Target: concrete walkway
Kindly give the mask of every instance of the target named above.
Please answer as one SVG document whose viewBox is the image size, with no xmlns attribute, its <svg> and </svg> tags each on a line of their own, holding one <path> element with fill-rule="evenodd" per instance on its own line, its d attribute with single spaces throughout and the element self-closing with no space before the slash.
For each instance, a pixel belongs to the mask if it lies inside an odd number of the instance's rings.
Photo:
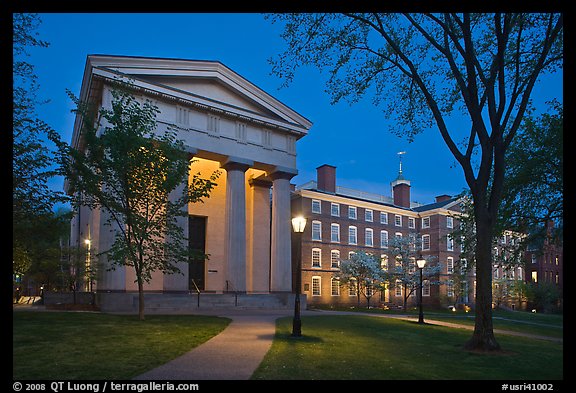
<svg viewBox="0 0 576 393">
<path fill-rule="evenodd" d="M 225 311 L 213 311 L 195 312 L 195 314 L 210 315 L 232 318 L 232 322 L 221 333 L 183 355 L 163 365 L 149 371 L 134 378 L 138 380 L 248 380 L 252 375 L 261 362 L 271 346 L 275 335 L 275 323 L 277 318 L 294 315 L 292 310 L 227 310 Z M 417 321 L 417 318 L 399 315 L 386 315 L 370 313 L 335 311 L 307 311 L 302 311 L 302 316 L 339 315 L 360 315 Z M 473 326 L 433 320 L 425 319 L 426 324 L 473 330 Z M 561 343 L 562 339 L 520 333 L 495 329 L 495 333 L 515 335 L 555 341 Z"/>
</svg>

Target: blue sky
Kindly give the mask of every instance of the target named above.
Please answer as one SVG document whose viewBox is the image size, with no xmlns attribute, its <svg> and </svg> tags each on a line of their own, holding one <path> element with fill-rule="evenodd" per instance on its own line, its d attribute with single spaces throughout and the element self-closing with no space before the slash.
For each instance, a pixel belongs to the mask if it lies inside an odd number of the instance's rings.
<svg viewBox="0 0 576 393">
<path fill-rule="evenodd" d="M 313 122 L 309 134 L 297 143 L 297 165 L 299 173 L 291 182 L 301 184 L 316 178 L 316 167 L 325 164 L 337 166 L 337 185 L 390 196 L 390 182 L 396 177 L 398 170 L 398 151 L 406 151 L 403 160 L 404 175 L 412 182 L 412 199 L 421 203 L 433 202 L 435 196 L 443 194 L 455 195 L 467 187 L 462 172 L 435 128 L 418 135 L 412 144 L 388 131 L 389 124 L 380 109 L 373 106 L 369 97 L 352 106 L 346 103 L 331 105 L 328 94 L 324 92 L 326 76 L 311 68 L 300 69 L 291 85 L 285 88 L 280 88 L 283 81 L 272 75 L 268 59 L 282 51 L 284 43 L 280 37 L 281 27 L 264 19 L 263 14 L 201 14 L 137 13 L 133 14 L 63 13 L 44 13 L 40 15 L 42 22 L 38 31 L 40 38 L 50 43 L 48 48 L 32 49 L 29 61 L 34 64 L 41 88 L 40 94 L 51 101 L 39 108 L 39 116 L 70 142 L 74 117 L 71 111 L 74 106 L 66 94 L 66 88 L 78 95 L 87 54 L 104 54 L 176 58 L 219 61 Z M 562 101 L 562 72 L 555 76 L 542 78 L 533 93 L 535 106 L 543 108 L 546 101 L 554 97 Z M 63 181 L 56 178 L 52 186 L 61 190 Z"/>
</svg>

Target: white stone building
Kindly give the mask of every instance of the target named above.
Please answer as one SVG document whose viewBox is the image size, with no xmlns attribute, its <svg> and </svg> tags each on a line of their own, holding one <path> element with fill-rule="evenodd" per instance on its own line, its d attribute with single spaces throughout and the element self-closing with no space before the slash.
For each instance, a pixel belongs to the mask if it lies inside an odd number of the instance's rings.
<svg viewBox="0 0 576 393">
<path fill-rule="evenodd" d="M 115 80 L 130 80 L 140 96 L 152 100 L 160 110 L 157 119 L 159 133 L 169 127 L 179 129 L 179 139 L 184 141 L 191 158 L 198 161 L 191 165 L 191 174 L 199 171 L 207 177 L 217 168 L 222 172 L 217 185 L 205 203 L 189 204 L 189 220 L 181 223 L 192 247 L 202 249 L 211 256 L 208 261 L 188 264 L 184 260 L 179 267 L 185 275 L 155 273 L 145 288 L 148 294 L 188 294 L 197 287 L 205 294 L 220 294 L 231 292 L 246 294 L 292 293 L 291 271 L 290 180 L 296 173 L 296 141 L 305 136 L 313 123 L 219 62 L 157 58 L 100 55 L 90 55 L 87 59 L 79 98 L 109 108 L 111 104 L 111 82 Z M 133 309 L 137 288 L 133 268 L 117 267 L 112 271 L 101 269 L 94 286 L 103 309 Z M 102 252 L 112 244 L 111 231 L 103 226 L 105 221 L 104 212 L 81 208 L 72 221 L 72 244 L 78 242 L 83 246 L 88 239 L 92 248 Z M 71 144 L 78 146 L 80 139 L 80 119 L 76 118 Z"/>
</svg>

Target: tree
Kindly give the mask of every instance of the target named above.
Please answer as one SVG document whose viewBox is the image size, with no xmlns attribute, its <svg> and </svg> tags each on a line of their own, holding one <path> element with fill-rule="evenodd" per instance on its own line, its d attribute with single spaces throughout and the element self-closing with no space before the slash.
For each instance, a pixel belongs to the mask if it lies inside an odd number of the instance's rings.
<svg viewBox="0 0 576 393">
<path fill-rule="evenodd" d="M 150 281 L 152 272 L 159 271 L 169 274 L 181 273 L 175 264 L 198 255 L 188 250 L 183 230 L 178 223 L 178 217 L 187 216 L 187 204 L 199 202 L 208 197 L 219 174 L 215 171 L 209 179 L 201 178 L 199 173 L 194 174 L 188 184 L 190 162 L 182 141 L 176 139 L 176 132 L 169 130 L 158 135 L 156 117 L 158 110 L 148 99 L 143 104 L 132 96 L 129 84 L 119 82 L 113 90 L 111 108 L 101 107 L 97 113 L 86 103 L 71 95 L 77 107 L 76 111 L 83 119 L 81 133 L 84 147 L 70 146 L 60 140 L 54 132 L 51 137 L 59 147 L 59 160 L 63 174 L 67 177 L 74 194 L 73 203 L 76 208 L 82 205 L 95 209 L 101 209 L 107 218 L 107 224 L 114 228 L 115 238 L 109 250 L 99 250 L 114 266 L 123 265 L 134 268 L 139 294 L 139 318 L 144 320 L 144 283 Z"/>
<path fill-rule="evenodd" d="M 12 147 L 13 201 L 12 209 L 13 221 L 13 253 L 19 259 L 26 255 L 30 263 L 29 268 L 35 262 L 40 264 L 41 260 L 34 260 L 34 249 L 39 252 L 38 241 L 46 235 L 42 226 L 53 218 L 52 207 L 55 202 L 63 200 L 63 194 L 52 190 L 48 187 L 48 180 L 56 173 L 51 167 L 53 157 L 44 140 L 51 128 L 37 117 L 36 108 L 44 102 L 38 100 L 39 81 L 34 72 L 34 66 L 27 60 L 29 47 L 47 47 L 48 43 L 40 39 L 35 31 L 41 22 L 38 14 L 28 14 L 14 13 L 13 18 L 13 143 Z M 23 267 L 19 267 L 20 273 Z"/>
<path fill-rule="evenodd" d="M 300 66 L 311 65 L 328 70 L 327 90 L 335 104 L 344 98 L 353 104 L 369 91 L 376 105 L 383 104 L 386 116 L 390 118 L 394 132 L 406 136 L 410 142 L 420 132 L 435 125 L 450 151 L 462 169 L 473 198 L 477 240 L 475 253 L 477 265 L 476 308 L 474 333 L 464 348 L 483 350 L 499 350 L 500 346 L 494 336 L 492 321 L 491 243 L 505 181 L 506 153 L 523 119 L 535 84 L 543 73 L 552 72 L 563 65 L 563 14 L 557 14 L 378 14 L 280 14 L 269 16 L 273 22 L 284 22 L 283 37 L 288 44 L 287 49 L 272 61 L 272 72 L 289 83 Z M 451 126 L 458 111 L 469 125 L 468 132 L 461 125 Z"/>
<path fill-rule="evenodd" d="M 412 232 L 409 237 L 400 237 L 396 236 L 389 240 L 388 247 L 391 255 L 394 255 L 394 267 L 389 267 L 386 271 L 386 280 L 390 289 L 394 288 L 398 285 L 402 286 L 403 300 L 403 309 L 407 310 L 407 300 L 421 286 L 419 272 L 416 263 L 416 259 L 422 256 L 418 250 L 422 250 L 421 241 L 421 237 Z M 435 256 L 426 256 L 426 264 L 423 270 L 423 279 L 426 279 L 430 285 L 440 285 L 439 275 L 441 268 L 440 262 L 435 261 Z"/>
<path fill-rule="evenodd" d="M 548 103 L 550 109 L 536 118 L 531 114 L 525 118 L 517 136 L 511 144 L 506 156 L 507 165 L 506 172 L 506 181 L 503 193 L 503 200 L 500 210 L 503 227 L 528 234 L 527 242 L 542 244 L 547 236 L 547 225 L 550 220 L 556 223 L 553 238 L 557 240 L 562 240 L 563 206 L 563 106 L 556 99 Z"/>
<path fill-rule="evenodd" d="M 333 274 L 339 279 L 341 284 L 347 285 L 353 287 L 357 296 L 358 306 L 360 306 L 361 294 L 366 298 L 368 307 L 370 306 L 370 300 L 376 291 L 380 289 L 383 281 L 382 271 L 379 260 L 373 255 L 360 250 L 353 253 L 348 260 L 341 261 L 340 272 Z"/>
</svg>

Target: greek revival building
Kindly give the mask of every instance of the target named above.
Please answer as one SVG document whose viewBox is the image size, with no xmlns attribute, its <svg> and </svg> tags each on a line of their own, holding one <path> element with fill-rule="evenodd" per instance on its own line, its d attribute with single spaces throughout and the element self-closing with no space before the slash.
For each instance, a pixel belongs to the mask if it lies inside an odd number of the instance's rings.
<svg viewBox="0 0 576 393">
<path fill-rule="evenodd" d="M 111 107 L 111 83 L 118 80 L 131 81 L 137 98 L 151 100 L 161 112 L 157 115 L 158 133 L 169 128 L 179 130 L 179 139 L 183 140 L 191 158 L 190 177 L 199 172 L 206 178 L 215 170 L 222 172 L 209 198 L 188 206 L 188 220 L 180 221 L 191 247 L 203 251 L 210 256 L 206 261 L 189 263 L 183 260 L 179 267 L 184 275 L 155 273 L 145 289 L 148 294 L 187 294 L 198 289 L 204 293 L 221 294 L 231 292 L 246 294 L 292 293 L 291 256 L 291 230 L 290 179 L 296 175 L 296 141 L 305 136 L 312 125 L 310 121 L 219 62 L 156 58 L 99 55 L 90 55 L 87 59 L 79 99 L 107 108 Z M 109 262 L 101 259 L 102 266 L 93 285 L 103 309 L 132 309 L 137 289 L 133 268 L 121 267 L 108 271 Z M 104 211 L 91 210 L 85 207 L 77 211 L 72 223 L 72 244 L 88 245 L 94 250 L 105 251 L 113 242 L 112 233 L 105 223 Z M 78 117 L 74 126 L 72 143 L 77 147 L 81 144 L 80 121 Z"/>
</svg>

